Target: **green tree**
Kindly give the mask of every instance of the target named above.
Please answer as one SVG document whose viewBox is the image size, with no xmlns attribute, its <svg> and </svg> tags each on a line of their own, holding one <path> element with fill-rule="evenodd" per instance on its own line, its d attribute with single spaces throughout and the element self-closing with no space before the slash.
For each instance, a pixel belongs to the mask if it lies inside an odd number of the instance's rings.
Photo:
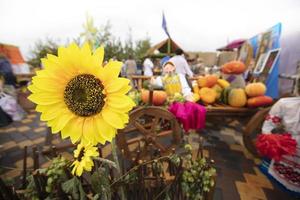
<svg viewBox="0 0 300 200">
<path fill-rule="evenodd" d="M 151 47 L 151 42 L 149 37 L 145 37 L 147 38 L 139 40 L 136 41 L 135 50 L 134 49 L 135 53 L 135 56 L 136 58 L 141 59 L 145 57 L 146 53 Z"/>
<path fill-rule="evenodd" d="M 46 40 L 38 40 L 31 51 L 31 55 L 27 63 L 36 68 L 41 67 L 41 58 L 43 58 L 47 56 L 47 54 L 50 54 L 57 55 L 58 46 L 58 42 L 56 40 L 49 38 L 44 39 Z"/>
</svg>

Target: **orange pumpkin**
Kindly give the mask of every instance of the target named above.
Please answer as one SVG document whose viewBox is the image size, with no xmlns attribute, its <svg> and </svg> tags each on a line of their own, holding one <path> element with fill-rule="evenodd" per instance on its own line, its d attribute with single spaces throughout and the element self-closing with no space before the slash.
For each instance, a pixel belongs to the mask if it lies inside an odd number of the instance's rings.
<svg viewBox="0 0 300 200">
<path fill-rule="evenodd" d="M 216 83 L 217 85 L 218 77 L 215 75 L 207 75 L 206 77 L 205 75 L 206 82 L 206 86 L 204 87 L 213 87 Z"/>
<path fill-rule="evenodd" d="M 200 78 L 199 76 L 197 82 L 199 87 L 206 87 L 206 80 L 204 76 L 200 76 Z"/>
<path fill-rule="evenodd" d="M 152 99 L 153 105 L 158 106 L 159 106 L 163 105 L 167 98 L 167 93 L 164 91 L 158 90 L 154 90 L 153 93 L 153 101 Z M 142 90 L 141 97 L 142 101 L 145 103 L 149 103 L 149 91 L 147 90 Z"/>
<path fill-rule="evenodd" d="M 201 88 L 199 92 L 200 98 L 204 103 L 210 104 L 215 102 L 217 97 L 217 92 L 213 89 L 206 87 L 202 87 L 204 88 Z"/>
<path fill-rule="evenodd" d="M 253 97 L 248 99 L 247 104 L 248 107 L 254 107 L 267 106 L 272 104 L 273 103 L 273 99 L 271 97 L 267 96 L 260 96 L 256 97 Z"/>
<path fill-rule="evenodd" d="M 263 83 L 259 82 L 255 83 L 251 83 L 246 86 L 245 89 L 246 92 L 249 97 L 253 97 L 262 96 L 264 95 L 266 91 L 266 87 Z"/>
<path fill-rule="evenodd" d="M 221 71 L 225 74 L 240 74 L 244 72 L 245 72 L 246 68 L 245 64 L 243 62 L 239 61 L 232 61 L 230 62 L 229 62 L 225 64 L 221 67 Z"/>
<path fill-rule="evenodd" d="M 205 77 L 201 76 L 199 77 L 197 81 L 198 83 L 198 85 L 200 88 L 205 87 L 209 87 L 209 88 L 214 86 L 217 82 L 218 81 L 218 77 L 215 75 L 206 75 Z"/>
</svg>

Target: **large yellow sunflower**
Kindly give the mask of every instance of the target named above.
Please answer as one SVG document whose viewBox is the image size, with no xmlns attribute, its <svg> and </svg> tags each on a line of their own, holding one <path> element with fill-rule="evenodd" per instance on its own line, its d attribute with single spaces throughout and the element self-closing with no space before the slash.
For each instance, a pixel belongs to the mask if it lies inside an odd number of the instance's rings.
<svg viewBox="0 0 300 200">
<path fill-rule="evenodd" d="M 29 97 L 30 100 L 37 104 L 36 110 L 41 113 L 41 121 L 47 121 L 47 125 L 51 127 L 53 133 L 61 132 L 62 138 L 70 137 L 73 144 L 79 141 L 95 144 L 100 143 L 104 144 L 106 141 L 110 141 L 115 137 L 116 129 L 122 129 L 128 121 L 128 112 L 133 108 L 134 103 L 126 94 L 131 88 L 128 79 L 118 77 L 121 69 L 122 63 L 117 61 L 109 61 L 104 67 L 102 64 L 104 56 L 104 48 L 100 47 L 92 53 L 87 42 L 81 49 L 74 43 L 66 48 L 62 47 L 58 48 L 58 56 L 48 54 L 46 58 L 42 59 L 43 70 L 37 71 L 37 75 L 32 78 L 32 84 L 28 87 L 32 93 Z"/>
<path fill-rule="evenodd" d="M 94 165 L 92 158 L 95 157 L 99 156 L 99 152 L 97 151 L 97 147 L 92 146 L 90 143 L 83 145 L 81 142 L 74 151 L 74 156 L 75 160 L 72 164 L 73 167 L 72 172 L 73 175 L 81 176 L 83 172 L 83 170 L 87 171 L 91 171 L 91 170 Z"/>
</svg>

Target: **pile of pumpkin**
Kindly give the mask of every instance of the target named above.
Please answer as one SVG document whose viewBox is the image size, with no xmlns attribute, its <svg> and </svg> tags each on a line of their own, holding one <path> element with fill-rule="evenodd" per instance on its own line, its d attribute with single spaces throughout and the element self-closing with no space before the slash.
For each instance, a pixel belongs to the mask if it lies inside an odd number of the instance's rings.
<svg viewBox="0 0 300 200">
<path fill-rule="evenodd" d="M 262 83 L 258 82 L 254 83 L 247 84 L 245 88 L 231 87 L 230 83 L 224 79 L 220 79 L 215 75 L 208 75 L 199 77 L 197 81 L 193 83 L 194 101 L 196 102 L 200 100 L 205 104 L 223 103 L 229 105 L 233 107 L 244 107 L 246 106 L 251 107 L 255 107 L 266 106 L 272 104 L 273 100 L 272 98 L 265 95 L 266 90 L 266 86 Z"/>
</svg>

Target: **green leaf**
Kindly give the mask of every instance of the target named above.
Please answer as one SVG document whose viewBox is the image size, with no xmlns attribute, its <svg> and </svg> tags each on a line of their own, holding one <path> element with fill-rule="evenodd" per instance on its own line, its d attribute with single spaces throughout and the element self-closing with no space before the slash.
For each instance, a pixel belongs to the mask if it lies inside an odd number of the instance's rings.
<svg viewBox="0 0 300 200">
<path fill-rule="evenodd" d="M 73 199 L 78 200 L 86 200 L 86 194 L 83 189 L 81 183 L 77 177 L 73 177 L 73 178 L 67 181 L 62 184 L 62 189 L 64 192 L 72 195 Z"/>
<path fill-rule="evenodd" d="M 100 194 L 96 194 L 95 197 L 94 195 L 92 200 L 101 200 Z"/>
<path fill-rule="evenodd" d="M 92 174 L 91 179 L 91 184 L 92 188 L 96 193 L 103 194 L 107 199 L 111 199 L 111 194 L 110 181 L 108 177 L 109 177 L 108 171 L 104 168 L 99 168 L 98 171 L 96 171 Z"/>
</svg>

